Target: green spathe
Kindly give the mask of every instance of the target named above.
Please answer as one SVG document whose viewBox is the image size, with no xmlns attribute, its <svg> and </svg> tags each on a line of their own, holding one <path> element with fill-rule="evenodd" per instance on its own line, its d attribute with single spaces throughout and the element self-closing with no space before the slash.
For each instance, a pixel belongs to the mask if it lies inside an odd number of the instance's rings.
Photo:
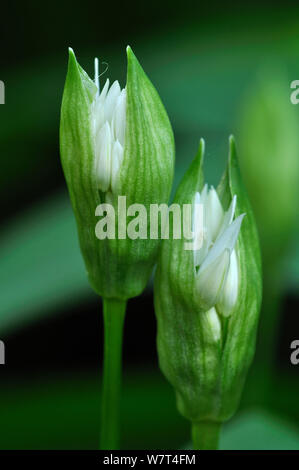
<svg viewBox="0 0 299 470">
<path fill-rule="evenodd" d="M 125 300 L 138 295 L 143 291 L 155 263 L 159 244 L 159 240 L 132 240 L 128 239 L 98 240 L 95 233 L 96 224 L 99 219 L 95 216 L 96 207 L 109 199 L 109 203 L 115 204 L 118 196 L 126 196 L 127 206 L 135 203 L 143 204 L 147 209 L 151 203 L 167 203 L 172 185 L 174 161 L 174 139 L 170 123 L 164 107 L 155 89 L 145 74 L 129 46 L 127 52 L 127 85 L 126 126 L 124 156 L 120 169 L 117 193 L 102 194 L 98 189 L 95 171 L 94 139 L 92 125 L 92 105 L 98 88 L 79 65 L 72 50 L 69 50 L 69 61 L 61 111 L 60 141 L 61 159 L 77 223 L 80 245 L 90 282 L 96 292 L 106 298 L 116 298 Z"/>
<path fill-rule="evenodd" d="M 163 240 L 155 280 L 155 308 L 158 324 L 158 348 L 160 367 L 167 378 L 175 388 L 178 408 L 184 416 L 194 422 L 221 422 L 230 418 L 234 413 L 238 405 L 245 378 L 254 353 L 257 324 L 261 300 L 261 273 L 260 252 L 255 222 L 248 198 L 241 180 L 235 149 L 234 140 L 231 136 L 229 143 L 229 157 L 226 170 L 217 189 L 223 207 L 226 211 L 234 195 L 238 196 L 235 216 L 246 213 L 239 235 L 237 245 L 239 261 L 239 288 L 237 301 L 228 318 L 219 316 L 221 330 L 220 334 L 215 334 L 215 324 L 212 317 L 201 309 L 202 304 L 196 293 L 192 252 L 183 249 L 182 240 Z M 201 142 L 199 151 L 182 181 L 177 191 L 174 202 L 179 204 L 192 203 L 196 191 L 201 191 L 203 184 L 202 162 L 203 158 L 203 142 Z"/>
</svg>

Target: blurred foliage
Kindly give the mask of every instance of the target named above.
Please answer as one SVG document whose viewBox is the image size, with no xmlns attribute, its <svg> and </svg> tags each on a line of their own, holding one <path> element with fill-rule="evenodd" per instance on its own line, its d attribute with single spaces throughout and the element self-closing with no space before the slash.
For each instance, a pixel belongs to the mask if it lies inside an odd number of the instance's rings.
<svg viewBox="0 0 299 470">
<path fill-rule="evenodd" d="M 75 302 L 79 298 L 88 295 L 91 291 L 85 273 L 83 261 L 80 255 L 79 246 L 76 236 L 76 227 L 69 201 L 65 194 L 58 194 L 49 200 L 18 217 L 5 227 L 0 236 L 0 262 L 1 266 L 0 275 L 1 294 L 0 313 L 0 330 L 2 334 L 13 328 L 19 328 L 36 316 L 41 317 L 48 312 L 59 308 L 62 303 Z"/>
<path fill-rule="evenodd" d="M 299 198 L 299 115 L 296 108 L 290 101 L 290 80 L 281 64 L 267 64 L 266 68 L 262 69 L 244 98 L 239 118 L 239 143 L 241 167 L 255 213 L 260 236 L 263 261 L 263 302 L 255 362 L 262 363 L 265 369 L 263 399 L 267 403 L 268 395 L 272 395 L 271 379 L 274 369 L 274 361 L 278 338 L 282 297 L 284 292 L 284 268 L 283 262 L 287 255 L 292 258 L 296 252 L 290 247 L 298 220 L 297 202 Z M 296 269 L 293 276 L 296 277 Z"/>
<path fill-rule="evenodd" d="M 1 425 L 0 436 L 0 449 L 95 449 L 98 445 L 99 436 L 100 382 L 96 377 L 88 375 L 81 375 L 74 377 L 55 377 L 54 382 L 50 379 L 28 383 L 15 384 L 1 388 L 0 395 Z M 190 444 L 186 445 L 190 431 L 187 421 L 176 413 L 174 394 L 164 379 L 156 372 L 142 373 L 140 370 L 138 374 L 126 374 L 122 404 L 123 416 L 122 449 L 141 449 L 145 448 L 152 449 L 171 449 L 190 448 Z M 220 441 L 220 449 L 299 449 L 299 428 L 279 414 L 250 407 L 246 411 L 242 411 L 230 422 L 224 426 Z"/>
<path fill-rule="evenodd" d="M 7 66 L 0 77 L 6 83 L 6 104 L 0 107 L 0 145 L 2 169 L 0 176 L 0 196 L 6 202 L 0 236 L 0 336 L 36 319 L 55 313 L 63 305 L 73 305 L 81 298 L 94 295 L 88 285 L 78 245 L 73 215 L 66 193 L 60 186 L 64 184 L 59 161 L 58 144 L 59 112 L 67 64 L 67 45 L 74 45 L 83 68 L 92 73 L 93 56 L 109 62 L 108 75 L 112 80 L 118 78 L 124 85 L 126 40 L 101 44 L 100 40 L 81 46 L 76 33 L 77 44 L 64 44 L 54 51 L 50 48 L 47 56 L 37 55 L 30 60 Z M 267 89 L 268 97 L 261 103 L 260 70 L 264 68 L 265 57 L 282 63 L 289 81 L 298 78 L 298 15 L 282 10 L 276 15 L 266 9 L 262 15 L 248 14 L 246 18 L 226 12 L 216 19 L 212 15 L 205 24 L 192 19 L 180 26 L 167 24 L 163 29 L 129 38 L 132 46 L 163 100 L 174 128 L 177 148 L 175 187 L 194 155 L 200 137 L 205 137 L 207 145 L 205 171 L 207 180 L 214 185 L 220 178 L 227 156 L 227 138 L 230 133 L 235 133 L 240 156 L 247 148 L 247 127 L 254 129 L 259 141 L 256 158 L 271 148 L 271 155 L 281 155 L 297 148 L 296 126 L 299 114 L 299 107 L 290 110 L 288 80 L 284 89 L 279 81 L 278 103 L 272 86 Z M 74 379 L 63 380 L 57 376 L 47 382 L 40 379 L 27 384 L 15 382 L 2 384 L 0 393 L 1 421 L 0 448 L 95 448 L 98 444 L 98 411 L 100 385 L 96 379 L 77 375 Z M 143 375 L 137 371 L 124 385 L 124 448 L 180 448 L 188 440 L 189 426 L 176 412 L 172 391 L 165 382 L 151 374 Z M 238 416 L 223 432 L 222 448 L 296 448 L 297 429 L 288 420 L 299 421 L 298 393 L 299 379 L 281 375 L 274 378 L 267 404 L 268 413 L 259 410 Z M 285 235 L 280 233 L 281 226 L 275 225 L 276 239 L 284 250 L 282 290 L 298 292 L 299 279 L 299 219 L 295 201 L 291 208 L 286 201 L 286 209 L 293 211 L 284 224 Z M 282 172 L 275 181 L 273 191 L 267 191 L 268 205 L 273 200 L 271 211 L 266 213 L 268 234 L 263 234 L 265 249 L 274 250 L 269 243 L 276 206 L 283 203 L 286 194 L 281 185 Z M 259 389 L 263 383 L 264 371 L 256 367 L 245 390 L 243 409 L 257 402 Z M 252 112 L 255 100 L 263 109 L 263 122 L 269 125 L 267 145 L 260 134 L 261 129 Z M 247 104 L 248 124 L 240 131 L 240 102 Z M 254 185 L 263 190 L 263 181 L 256 182 L 251 158 L 246 170 Z M 293 178 L 286 190 L 289 198 L 297 198 Z M 274 160 L 267 160 L 264 175 L 275 170 Z M 287 225 L 292 217 L 296 217 L 296 228 L 292 236 Z M 261 210 L 259 221 L 263 219 L 261 199 L 257 196 L 255 206 Z M 284 140 L 277 145 L 278 131 L 284 129 Z M 272 126 L 274 112 L 282 122 Z M 256 142 L 249 142 L 254 152 Z M 294 115 L 289 123 L 288 112 Z"/>
<path fill-rule="evenodd" d="M 265 265 L 267 269 L 272 269 L 285 255 L 293 233 L 298 213 L 298 208 L 296 202 L 299 198 L 299 114 L 296 108 L 290 101 L 289 78 L 284 74 L 279 66 L 273 66 L 266 71 L 262 71 L 258 81 L 244 99 L 243 112 L 239 119 L 240 127 L 239 148 L 243 173 L 257 220 Z"/>
<path fill-rule="evenodd" d="M 265 412 L 265 411 L 254 408 L 239 414 L 232 423 L 227 425 L 224 429 L 220 442 L 220 449 L 229 450 L 294 450 L 299 450 L 299 429 L 291 425 L 287 421 L 272 413 Z"/>
</svg>

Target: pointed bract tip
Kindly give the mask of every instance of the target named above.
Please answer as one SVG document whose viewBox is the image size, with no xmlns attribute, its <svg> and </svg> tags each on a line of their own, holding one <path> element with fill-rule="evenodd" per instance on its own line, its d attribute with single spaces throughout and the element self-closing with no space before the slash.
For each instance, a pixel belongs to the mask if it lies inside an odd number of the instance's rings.
<svg viewBox="0 0 299 470">
<path fill-rule="evenodd" d="M 201 138 L 199 142 L 199 144 L 196 156 L 196 160 L 200 160 L 199 161 L 201 167 L 204 158 L 205 148 L 205 142 L 203 138 Z"/>
<path fill-rule="evenodd" d="M 77 62 L 75 54 L 72 48 L 70 46 L 68 49 L 69 56 L 68 54 L 69 64 L 77 64 Z"/>
<path fill-rule="evenodd" d="M 234 152 L 235 152 L 236 147 L 235 138 L 232 134 L 229 137 L 229 150 L 230 154 Z"/>
<path fill-rule="evenodd" d="M 203 157 L 205 150 L 205 140 L 202 138 L 201 137 L 199 144 L 199 151 L 201 151 Z"/>
<path fill-rule="evenodd" d="M 126 49 L 127 55 L 127 84 L 129 80 L 130 81 L 129 77 L 134 77 L 136 73 L 140 73 L 140 72 L 144 74 L 144 72 L 138 60 L 130 46 L 128 45 Z"/>
<path fill-rule="evenodd" d="M 229 138 L 229 153 L 228 160 L 230 165 L 237 161 L 236 145 L 234 136 L 232 135 L 230 135 Z"/>
<path fill-rule="evenodd" d="M 126 51 L 128 64 L 137 65 L 141 66 L 140 65 L 139 62 L 131 47 L 131 46 L 128 45 L 126 48 Z"/>
<path fill-rule="evenodd" d="M 71 56 L 75 57 L 75 55 L 74 50 L 70 47 L 68 47 L 68 52 L 70 57 Z"/>
<path fill-rule="evenodd" d="M 134 54 L 130 45 L 127 45 L 126 50 L 127 56 L 128 58 L 133 57 L 134 57 Z"/>
</svg>

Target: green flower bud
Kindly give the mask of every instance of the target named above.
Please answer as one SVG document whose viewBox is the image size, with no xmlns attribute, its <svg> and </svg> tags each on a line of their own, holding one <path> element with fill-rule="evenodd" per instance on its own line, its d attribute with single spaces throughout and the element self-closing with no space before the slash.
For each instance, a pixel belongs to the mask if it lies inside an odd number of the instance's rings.
<svg viewBox="0 0 299 470">
<path fill-rule="evenodd" d="M 163 240 L 155 280 L 155 308 L 158 324 L 158 355 L 161 369 L 176 391 L 178 410 L 192 422 L 221 422 L 230 418 L 237 408 L 247 371 L 254 355 L 257 324 L 261 300 L 261 278 L 260 251 L 255 223 L 251 207 L 240 177 L 233 138 L 230 137 L 229 156 L 226 170 L 217 189 L 207 187 L 203 182 L 202 163 L 205 144 L 201 141 L 198 153 L 184 177 L 177 191 L 174 202 L 180 205 L 193 204 L 193 242 L 202 237 L 200 249 L 195 242 L 193 250 L 185 249 L 185 240 L 173 239 Z M 197 204 L 202 204 L 203 218 L 201 224 L 196 214 Z"/>
<path fill-rule="evenodd" d="M 174 138 L 167 114 L 155 89 L 147 77 L 130 48 L 127 47 L 127 85 L 122 91 L 117 81 L 109 88 L 109 79 L 100 92 L 98 73 L 98 61 L 95 59 L 95 81 L 91 80 L 77 62 L 73 51 L 69 49 L 69 61 L 61 112 L 60 143 L 62 164 L 76 219 L 80 244 L 90 282 L 97 293 L 107 298 L 116 298 L 124 300 L 140 294 L 145 286 L 157 257 L 158 240 L 144 239 L 137 234 L 134 240 L 127 237 L 126 228 L 134 213 L 127 214 L 126 209 L 133 204 L 142 204 L 147 210 L 152 203 L 167 203 L 172 187 L 174 159 Z M 95 229 L 97 223 L 107 226 L 107 234 L 98 235 Z M 122 202 L 119 208 L 119 196 Z"/>
</svg>

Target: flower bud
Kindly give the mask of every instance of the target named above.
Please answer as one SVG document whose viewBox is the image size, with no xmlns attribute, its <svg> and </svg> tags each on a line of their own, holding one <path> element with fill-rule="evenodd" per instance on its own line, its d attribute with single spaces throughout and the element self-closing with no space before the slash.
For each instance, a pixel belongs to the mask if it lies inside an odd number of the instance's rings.
<svg viewBox="0 0 299 470">
<path fill-rule="evenodd" d="M 69 63 L 61 110 L 60 144 L 62 164 L 76 219 L 80 244 L 90 282 L 97 293 L 107 298 L 116 298 L 125 300 L 140 294 L 144 288 L 156 260 L 159 241 L 137 235 L 134 240 L 128 238 L 126 228 L 134 213 L 127 215 L 126 208 L 134 204 L 143 205 L 147 211 L 151 203 L 159 204 L 168 202 L 173 178 L 174 154 L 174 141 L 171 126 L 163 105 L 155 89 L 147 77 L 129 46 L 127 52 L 128 67 L 126 88 L 122 89 L 116 80 L 109 89 L 109 79 L 101 91 L 99 83 L 98 60 L 95 60 L 95 81 L 91 79 L 77 62 L 73 51 L 69 49 Z M 106 217 L 107 231 L 98 235 L 96 227 L 98 222 L 104 226 Z M 119 207 L 119 197 L 124 201 L 124 205 Z M 150 221 L 144 220 L 146 231 Z"/>
<path fill-rule="evenodd" d="M 178 408 L 184 416 L 194 422 L 205 421 L 221 422 L 231 417 L 237 408 L 246 374 L 254 353 L 257 323 L 261 299 L 261 276 L 260 253 L 255 223 L 251 207 L 240 177 L 233 138 L 230 137 L 229 156 L 226 170 L 217 189 L 209 189 L 203 182 L 202 163 L 205 143 L 201 141 L 199 151 L 177 190 L 174 202 L 181 205 L 193 204 L 193 235 L 196 240 L 199 231 L 203 232 L 202 245 L 192 250 L 184 250 L 184 241 L 175 239 L 163 240 L 155 280 L 155 308 L 158 324 L 158 350 L 160 367 L 167 378 L 175 388 Z M 203 208 L 203 225 L 196 217 L 195 206 L 201 203 Z"/>
</svg>

